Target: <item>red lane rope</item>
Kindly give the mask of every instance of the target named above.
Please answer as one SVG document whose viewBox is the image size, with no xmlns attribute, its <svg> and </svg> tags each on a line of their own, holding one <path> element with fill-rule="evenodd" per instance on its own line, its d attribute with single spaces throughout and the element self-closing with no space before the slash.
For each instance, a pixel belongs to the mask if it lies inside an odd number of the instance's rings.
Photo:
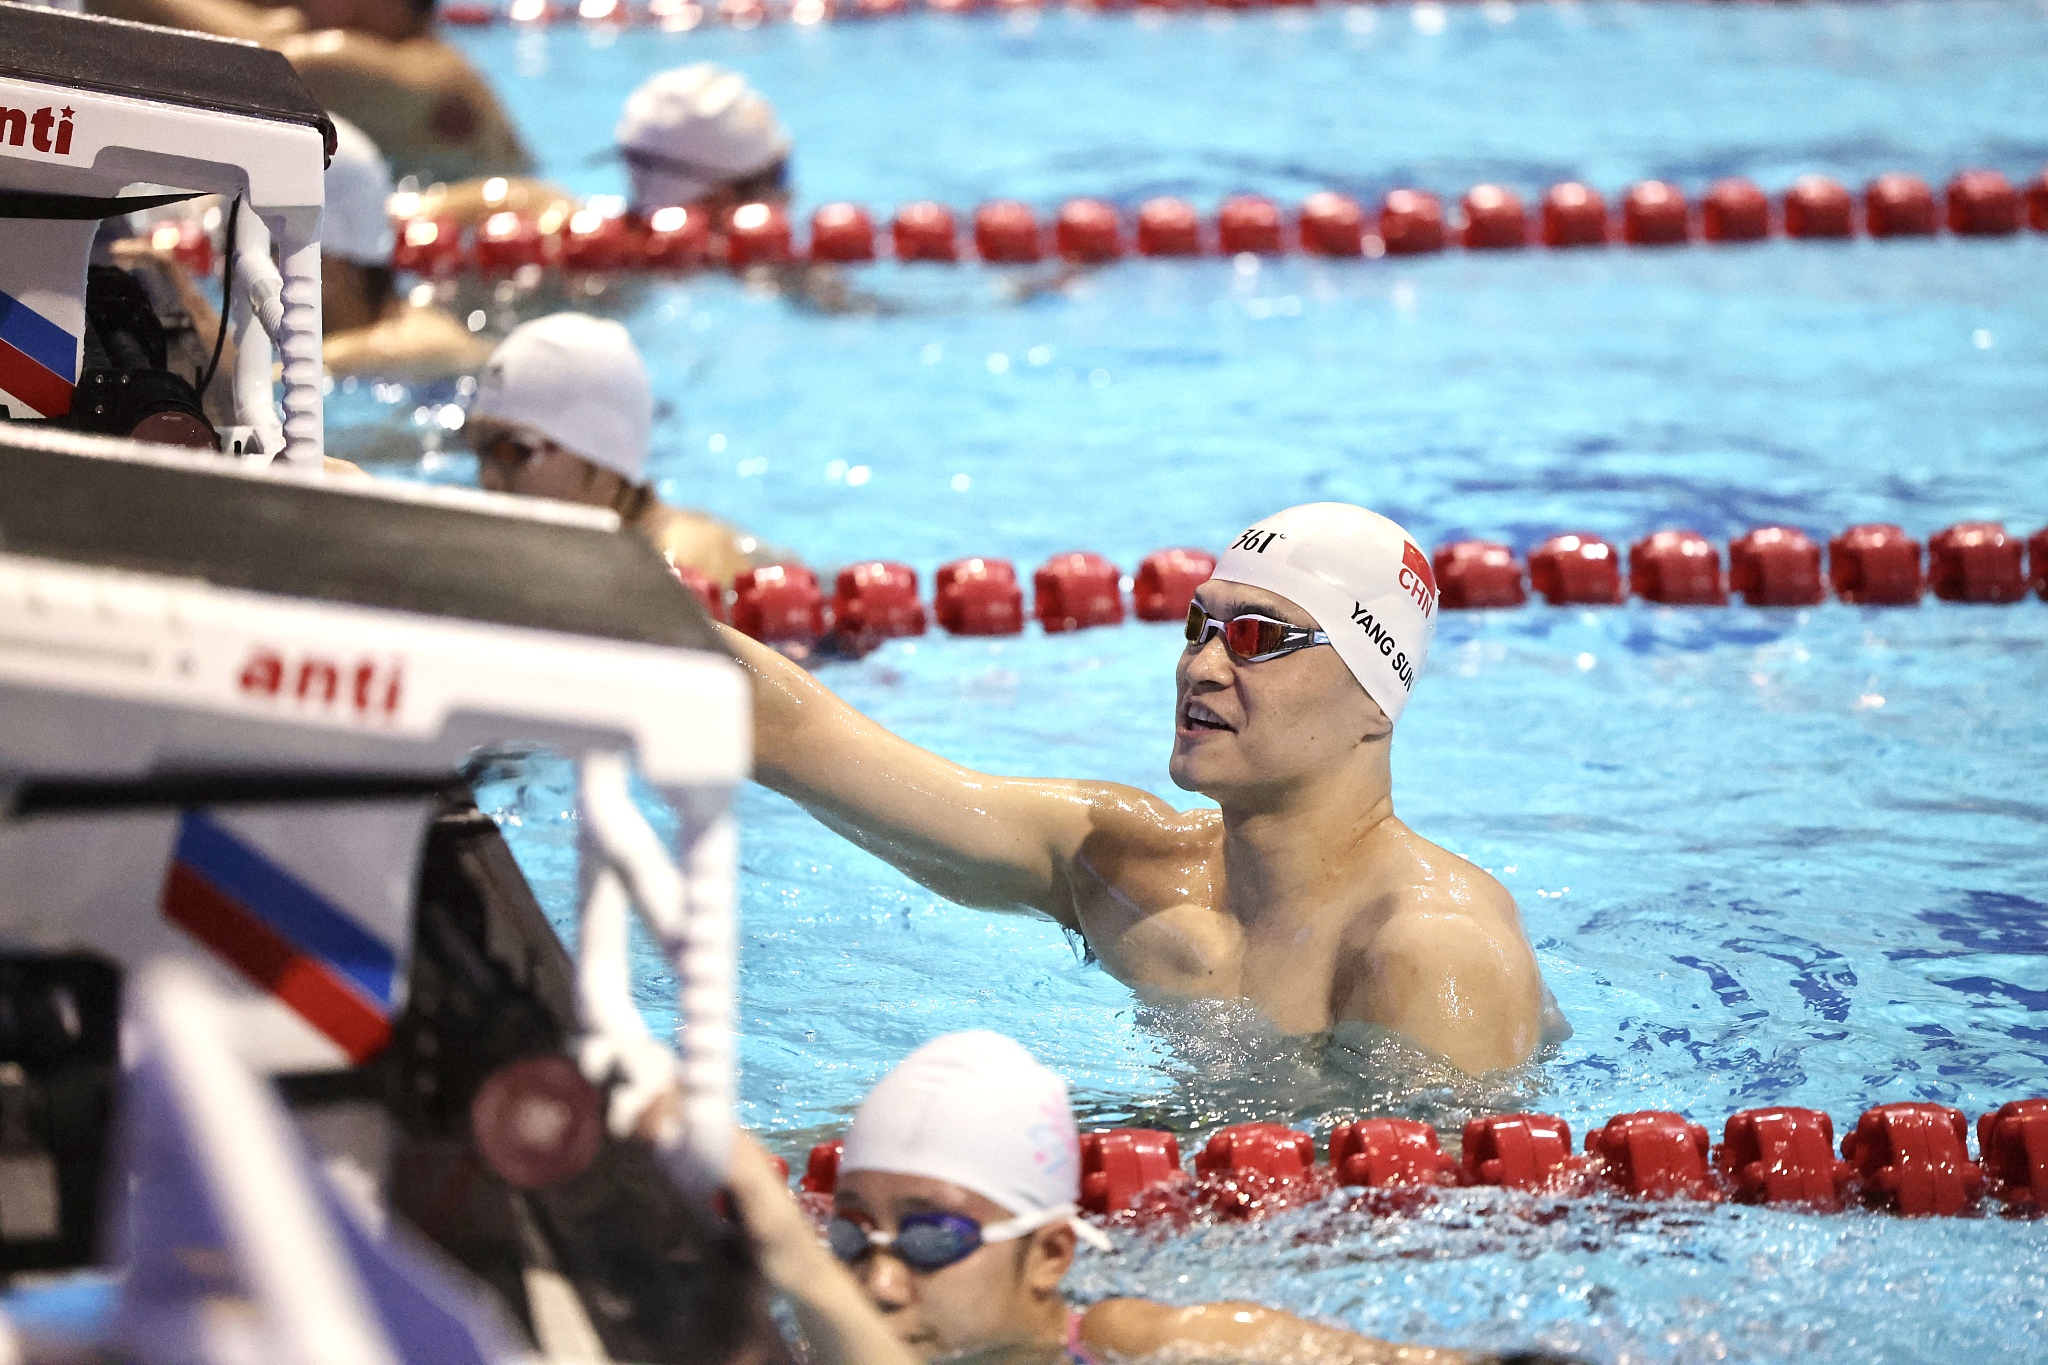
<svg viewBox="0 0 2048 1365">
<path fill-rule="evenodd" d="M 1446 543 L 1432 555 L 1430 588 L 1437 607 L 1450 610 L 1518 607 L 1534 592 L 1555 607 L 1620 605 L 1631 595 L 1666 606 L 1723 606 L 1734 596 L 1758 607 L 1811 607 L 1829 599 L 1862 606 L 1916 606 L 1929 590 L 1943 602 L 2014 604 L 2033 592 L 2048 601 L 2048 526 L 2023 540 L 1996 522 L 1963 522 L 1938 531 L 1923 545 L 1895 524 L 1864 524 L 1844 530 L 1823 547 L 1796 527 L 1760 527 L 1730 541 L 1726 573 L 1718 546 L 1693 530 L 1662 530 L 1635 541 L 1625 558 L 1617 545 L 1589 532 L 1551 536 L 1521 559 L 1506 545 L 1472 539 Z M 1011 635 L 1023 632 L 1027 616 L 1023 585 L 1009 560 L 971 556 L 939 567 L 928 606 L 915 569 L 899 561 L 866 560 L 838 571 L 829 598 L 814 571 L 799 565 L 774 565 L 744 571 L 727 591 L 692 569 L 675 570 L 713 617 L 765 642 L 865 652 L 887 639 L 924 634 L 933 618 L 949 634 Z M 1129 610 L 1141 621 L 1178 621 L 1217 561 L 1207 550 L 1179 548 L 1148 554 L 1129 578 L 1102 556 L 1080 550 L 1053 556 L 1033 573 L 1030 616 L 1048 633 L 1123 623 Z"/>
<path fill-rule="evenodd" d="M 1160 1130 L 1114 1129 L 1082 1135 L 1081 1206 L 1088 1213 L 1134 1223 L 1245 1219 L 1316 1200 L 1343 1186 L 1368 1191 L 1362 1207 L 1385 1214 L 1410 1211 L 1443 1186 L 1494 1186 L 1569 1197 L 1606 1190 L 1637 1198 L 1776 1205 L 1832 1212 L 1857 1204 L 1908 1216 L 1973 1214 L 1988 1195 L 2010 1216 L 2038 1216 L 2048 1209 L 2048 1098 L 2013 1101 L 1977 1119 L 1978 1155 L 1971 1160 L 1965 1114 L 1949 1106 L 1920 1102 L 1884 1103 L 1861 1114 L 1836 1151 L 1831 1117 L 1808 1107 L 1745 1109 L 1727 1119 L 1721 1144 L 1711 1146 L 1706 1128 L 1675 1112 L 1642 1111 L 1615 1116 L 1585 1136 L 1584 1155 L 1574 1154 L 1570 1126 L 1555 1116 L 1525 1113 L 1479 1117 L 1465 1124 L 1460 1157 L 1444 1154 L 1435 1128 L 1408 1118 L 1378 1118 L 1336 1124 L 1326 1142 L 1327 1163 L 1319 1163 L 1313 1136 L 1277 1123 L 1239 1124 L 1215 1132 L 1184 1170 L 1176 1134 Z M 836 1187 L 842 1144 L 835 1139 L 813 1147 L 798 1187 L 809 1195 L 830 1196 Z"/>
<path fill-rule="evenodd" d="M 640 218 L 555 208 L 537 217 L 509 211 L 493 214 L 472 231 L 452 220 L 404 216 L 397 221 L 393 269 L 431 279 L 473 273 L 500 278 L 554 269 L 585 274 L 823 263 L 850 265 L 891 258 L 901 262 L 1104 265 L 1132 254 L 1156 258 L 1300 252 L 1331 258 L 1425 255 L 1456 247 L 1471 251 L 1590 248 L 1617 243 L 1640 248 L 1755 242 L 1777 235 L 1807 241 L 1952 235 L 1989 238 L 2048 231 L 2048 169 L 2020 188 L 1996 170 L 1968 169 L 1953 176 L 1939 195 L 1920 177 L 1894 172 L 1876 177 L 1858 195 L 1824 175 L 1803 176 L 1774 199 L 1748 179 L 1721 178 L 1692 202 L 1678 186 L 1653 179 L 1628 186 L 1612 209 L 1600 191 L 1577 181 L 1553 185 L 1532 205 L 1509 187 L 1475 186 L 1448 208 L 1438 195 L 1421 189 L 1393 189 L 1371 213 L 1356 198 L 1330 190 L 1312 195 L 1290 213 L 1270 197 L 1246 194 L 1229 197 L 1207 219 L 1183 199 L 1155 197 L 1129 215 L 1101 198 L 1069 199 L 1045 222 L 1032 206 L 1011 199 L 983 203 L 962 224 L 947 205 L 925 200 L 902 205 L 882 227 L 866 207 L 850 203 L 827 204 L 814 212 L 801 244 L 783 207 L 762 203 L 741 206 L 722 231 L 702 211 L 665 207 Z"/>
</svg>

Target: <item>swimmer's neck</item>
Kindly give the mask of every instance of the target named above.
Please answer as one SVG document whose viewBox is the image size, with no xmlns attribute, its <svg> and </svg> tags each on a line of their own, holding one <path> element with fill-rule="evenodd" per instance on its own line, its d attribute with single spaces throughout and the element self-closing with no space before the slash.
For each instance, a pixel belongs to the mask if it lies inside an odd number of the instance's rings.
<svg viewBox="0 0 2048 1365">
<path fill-rule="evenodd" d="M 1352 908 L 1359 871 L 1385 836 L 1396 829 L 1385 744 L 1374 754 L 1360 754 L 1357 760 L 1282 789 L 1262 792 L 1255 800 L 1222 804 L 1224 909 L 1246 926 L 1298 921 Z"/>
</svg>

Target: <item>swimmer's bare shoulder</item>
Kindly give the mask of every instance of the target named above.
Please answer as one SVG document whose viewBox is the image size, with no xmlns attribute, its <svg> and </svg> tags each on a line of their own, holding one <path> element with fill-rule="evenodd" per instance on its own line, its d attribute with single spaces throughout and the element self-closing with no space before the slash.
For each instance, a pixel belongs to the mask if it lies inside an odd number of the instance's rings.
<svg viewBox="0 0 2048 1365">
<path fill-rule="evenodd" d="M 1083 1313 L 1079 1329 L 1080 1340 L 1096 1358 L 1111 1361 L 1136 1361 L 1158 1356 L 1180 1362 L 1227 1360 L 1240 1365 L 1256 1365 L 1260 1362 L 1312 1362 L 1316 1365 L 1460 1365 L 1472 1358 L 1455 1350 L 1398 1344 L 1329 1327 L 1251 1302 L 1218 1302 L 1179 1307 L 1134 1297 L 1102 1300 Z"/>
<path fill-rule="evenodd" d="M 1400 825 L 1391 832 L 1381 871 L 1384 889 L 1355 917 L 1331 992 L 1335 1020 L 1360 1020 L 1386 1026 L 1472 1073 L 1518 1065 L 1534 1053 L 1543 1036 L 1543 982 L 1512 895 L 1486 871 Z"/>
</svg>

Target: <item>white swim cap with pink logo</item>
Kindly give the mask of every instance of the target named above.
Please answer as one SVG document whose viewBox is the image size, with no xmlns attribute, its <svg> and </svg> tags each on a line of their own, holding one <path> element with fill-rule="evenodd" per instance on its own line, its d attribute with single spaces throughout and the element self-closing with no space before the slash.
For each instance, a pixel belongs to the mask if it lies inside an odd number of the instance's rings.
<svg viewBox="0 0 2048 1365">
<path fill-rule="evenodd" d="M 1100 1231 L 1076 1217 L 1080 1185 L 1079 1138 L 1064 1082 L 1015 1041 L 991 1031 L 975 1030 L 945 1035 L 915 1050 L 882 1079 L 860 1105 L 844 1139 L 840 1172 L 874 1171 L 939 1179 L 989 1199 L 1011 1213 L 1011 1223 L 1037 1228 L 1069 1217 L 1082 1239 L 1100 1247 L 1108 1244 Z"/>
<path fill-rule="evenodd" d="M 1391 720 L 1399 720 L 1432 643 L 1439 597 L 1428 555 L 1400 525 L 1376 513 L 1350 504 L 1328 502 L 1296 506 L 1263 519 L 1240 535 L 1218 563 L 1213 578 L 1263 589 L 1287 598 L 1313 616 L 1353 675 Z"/>
</svg>

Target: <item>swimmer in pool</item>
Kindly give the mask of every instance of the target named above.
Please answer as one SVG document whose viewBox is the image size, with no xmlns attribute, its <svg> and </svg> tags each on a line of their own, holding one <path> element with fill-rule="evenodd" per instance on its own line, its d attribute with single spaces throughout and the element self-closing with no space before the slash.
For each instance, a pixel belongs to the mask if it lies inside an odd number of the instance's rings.
<svg viewBox="0 0 2048 1365">
<path fill-rule="evenodd" d="M 89 0 L 94 13 L 256 42 L 284 53 L 322 106 L 355 122 L 382 148 L 401 176 L 415 176 L 423 183 L 478 177 L 520 175 L 530 170 L 530 157 L 487 83 L 465 57 L 432 33 L 434 0 L 296 0 L 290 5 L 234 0 Z"/>
<path fill-rule="evenodd" d="M 444 310 L 399 299 L 389 265 L 393 236 L 385 205 L 393 189 L 389 169 L 374 143 L 351 123 L 336 117 L 337 148 L 325 172 L 325 207 L 322 219 L 323 360 L 331 375 L 371 374 L 424 382 L 476 371 L 488 357 L 491 347 Z"/>
<path fill-rule="evenodd" d="M 530 321 L 513 330 L 490 357 L 479 379 L 463 432 L 479 457 L 479 480 L 485 489 L 611 508 L 627 527 L 647 537 L 672 565 L 693 570 L 723 585 L 755 562 L 777 562 L 749 536 L 709 514 L 663 504 L 645 481 L 654 411 L 651 385 L 644 363 L 623 325 L 570 312 Z"/>
<path fill-rule="evenodd" d="M 1424 839 L 1395 816 L 1390 761 L 1392 735 L 1429 650 L 1438 603 L 1427 556 L 1397 524 L 1360 507 L 1324 502 L 1281 511 L 1243 532 L 1196 595 L 1178 668 L 1170 774 L 1178 786 L 1211 797 L 1219 808 L 1180 812 L 1144 791 L 1107 782 L 1005 778 L 974 772 L 891 735 L 773 652 L 728 630 L 725 637 L 755 678 L 755 778 L 939 894 L 968 906 L 1041 913 L 1082 936 L 1108 971 L 1149 998 L 1246 999 L 1286 1033 L 1317 1033 L 1353 1019 L 1392 1030 L 1471 1074 L 1515 1066 L 1570 1031 L 1550 1000 L 1511 894 L 1482 869 Z"/>
<path fill-rule="evenodd" d="M 1077 1310 L 1061 1291 L 1081 1240 L 1105 1248 L 1109 1239 L 1077 1215 L 1080 1173 L 1077 1131 L 1064 1082 L 1013 1041 L 994 1032 L 972 1031 L 944 1036 L 916 1050 L 884 1078 L 861 1104 L 844 1139 L 829 1243 L 889 1330 L 916 1359 L 957 1358 L 1070 1365 L 1145 1358 L 1349 1365 L 1383 1362 L 1441 1365 L 1481 1359 L 1460 1351 L 1395 1345 L 1244 1301 L 1175 1306 L 1139 1298 L 1112 1298 Z M 736 1202 L 774 1280 L 780 1248 L 812 1236 L 775 1182 L 750 1164 L 735 1182 Z M 865 1319 L 851 1308 L 838 1309 L 832 1341 L 852 1339 Z M 779 1278 L 802 1285 L 830 1279 L 813 1266 L 804 1281 L 785 1271 Z"/>
<path fill-rule="evenodd" d="M 705 61 L 655 74 L 630 94 L 615 130 L 615 149 L 630 174 L 629 213 L 643 219 L 661 209 L 678 207 L 705 214 L 715 234 L 723 234 L 736 207 L 752 202 L 786 204 L 788 160 L 792 145 L 771 103 L 739 73 Z M 551 210 L 564 213 L 576 207 L 565 191 L 548 182 L 522 178 L 498 178 L 437 186 L 421 195 L 419 213 L 474 224 L 496 212 L 508 210 L 537 217 Z"/>
</svg>

